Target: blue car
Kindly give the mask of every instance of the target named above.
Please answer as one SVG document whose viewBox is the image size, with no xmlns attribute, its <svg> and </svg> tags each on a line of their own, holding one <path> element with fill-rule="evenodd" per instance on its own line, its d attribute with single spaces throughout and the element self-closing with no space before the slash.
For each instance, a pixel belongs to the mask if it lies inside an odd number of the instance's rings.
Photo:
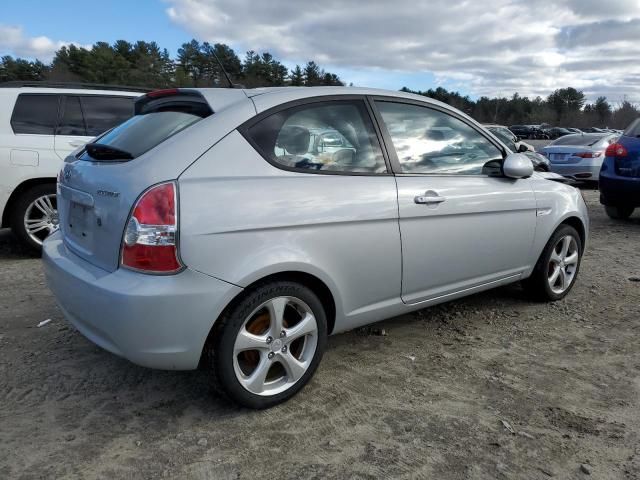
<svg viewBox="0 0 640 480">
<path fill-rule="evenodd" d="M 607 215 L 614 219 L 626 219 L 631 216 L 635 208 L 640 206 L 640 117 L 627 128 L 619 139 L 605 150 L 605 158 L 602 165 L 599 178 L 600 201 L 605 207 Z"/>
</svg>

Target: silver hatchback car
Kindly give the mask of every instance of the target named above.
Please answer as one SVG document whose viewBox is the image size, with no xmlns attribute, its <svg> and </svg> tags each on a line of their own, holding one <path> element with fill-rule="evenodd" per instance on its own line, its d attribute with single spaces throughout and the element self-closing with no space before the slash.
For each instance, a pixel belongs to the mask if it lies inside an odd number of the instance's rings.
<svg viewBox="0 0 640 480">
<path fill-rule="evenodd" d="M 60 230 L 43 242 L 46 279 L 68 320 L 90 340 L 111 352 L 147 367 L 182 370 L 210 367 L 213 379 L 231 399 L 250 408 L 265 408 L 290 398 L 309 381 L 324 354 L 328 335 L 519 280 L 537 298 L 551 301 L 563 298 L 574 285 L 587 239 L 588 211 L 578 190 L 535 173 L 528 158 L 513 152 L 475 121 L 445 104 L 410 94 L 358 88 L 321 88 L 221 89 L 173 89 L 152 92 L 137 99 L 134 117 L 68 156 L 58 178 Z M 327 135 L 319 145 L 318 131 Z"/>
</svg>

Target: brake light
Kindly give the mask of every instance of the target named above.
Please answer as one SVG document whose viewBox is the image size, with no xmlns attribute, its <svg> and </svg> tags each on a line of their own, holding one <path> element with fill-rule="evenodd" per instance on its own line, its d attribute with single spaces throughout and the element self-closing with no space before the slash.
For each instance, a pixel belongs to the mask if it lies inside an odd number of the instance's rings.
<svg viewBox="0 0 640 480">
<path fill-rule="evenodd" d="M 183 266 L 179 259 L 177 243 L 178 227 L 176 194 L 177 190 L 175 182 L 167 182 L 150 188 L 139 198 L 128 221 L 122 243 L 121 266 L 145 272 L 156 273 L 176 273 L 182 270 Z"/>
<path fill-rule="evenodd" d="M 625 157 L 629 154 L 627 150 L 621 143 L 613 143 L 607 147 L 605 152 L 605 156 L 610 157 Z"/>
<path fill-rule="evenodd" d="M 178 90 L 177 88 L 173 88 L 171 89 L 163 89 L 152 91 L 146 94 L 147 97 L 156 98 L 167 96 L 170 96 L 178 94 Z"/>
<path fill-rule="evenodd" d="M 601 156 L 602 152 L 580 152 L 582 153 L 578 153 L 574 154 L 574 156 L 582 158 L 596 158 L 600 156 Z"/>
</svg>

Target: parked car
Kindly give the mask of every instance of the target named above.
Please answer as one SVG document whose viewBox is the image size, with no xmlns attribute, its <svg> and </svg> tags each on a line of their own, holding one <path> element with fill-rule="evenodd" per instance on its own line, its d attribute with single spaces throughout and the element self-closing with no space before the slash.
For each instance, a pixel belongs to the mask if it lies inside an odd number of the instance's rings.
<svg viewBox="0 0 640 480">
<path fill-rule="evenodd" d="M 612 219 L 625 219 L 631 216 L 635 208 L 640 207 L 640 118 L 632 123 L 623 133 L 616 142 L 609 145 L 605 152 L 605 156 L 599 176 L 600 201 L 605 207 L 606 212 Z"/>
<path fill-rule="evenodd" d="M 10 227 L 20 240 L 34 249 L 39 250 L 43 239 L 58 228 L 58 217 L 56 209 L 56 178 L 64 158 L 72 151 L 83 145 L 92 138 L 133 116 L 133 101 L 141 92 L 124 91 L 106 86 L 87 88 L 87 85 L 68 88 L 63 85 L 34 82 L 9 82 L 0 85 L 0 177 L 0 205 L 1 227 Z"/>
<path fill-rule="evenodd" d="M 571 133 L 580 134 L 584 133 L 583 131 L 578 128 L 569 127 L 565 128 L 571 132 Z"/>
<path fill-rule="evenodd" d="M 544 156 L 536 152 L 533 146 L 522 141 L 506 127 L 498 125 L 484 125 L 489 131 L 495 135 L 513 152 L 517 152 L 525 154 L 530 160 L 532 162 L 535 171 L 546 172 L 550 172 L 550 165 L 548 159 Z"/>
<path fill-rule="evenodd" d="M 46 279 L 67 319 L 95 343 L 142 366 L 169 369 L 212 368 L 217 383 L 236 403 L 259 409 L 287 400 L 308 382 L 323 356 L 329 335 L 522 279 L 527 290 L 542 300 L 553 301 L 565 297 L 575 283 L 586 242 L 589 222 L 585 203 L 578 189 L 544 179 L 523 154 L 514 153 L 470 117 L 440 102 L 412 94 L 359 88 L 320 87 L 316 88 L 216 89 L 174 89 L 149 93 L 136 101 L 134 117 L 67 157 L 60 175 L 60 230 L 44 241 L 43 256 Z M 325 161 L 320 168 L 307 162 L 312 131 L 338 132 L 354 150 L 353 162 Z"/>
<path fill-rule="evenodd" d="M 573 132 L 568 129 L 563 128 L 559 127 L 552 127 L 544 130 L 550 139 L 556 139 L 566 135 L 569 135 L 577 132 Z"/>
<path fill-rule="evenodd" d="M 603 162 L 605 151 L 610 144 L 614 143 L 618 136 L 610 133 L 598 133 L 596 134 L 571 134 L 559 138 L 542 149 L 542 153 L 549 159 L 551 170 L 573 180 L 582 181 L 598 181 L 600 169 Z"/>
</svg>

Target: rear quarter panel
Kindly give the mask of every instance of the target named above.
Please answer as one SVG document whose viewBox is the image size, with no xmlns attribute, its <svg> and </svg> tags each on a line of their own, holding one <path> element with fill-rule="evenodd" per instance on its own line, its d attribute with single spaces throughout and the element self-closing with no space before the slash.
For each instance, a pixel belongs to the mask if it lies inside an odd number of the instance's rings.
<svg viewBox="0 0 640 480">
<path fill-rule="evenodd" d="M 290 271 L 297 271 L 312 274 L 324 282 L 332 292 L 336 305 L 336 333 L 378 319 L 384 307 L 399 303 L 401 284 L 401 263 L 396 188 L 393 176 L 361 176 L 309 174 L 280 170 L 263 159 L 238 132 L 234 131 L 204 155 L 179 178 L 180 202 L 180 239 L 182 259 L 188 267 L 243 287 L 271 274 Z"/>
</svg>

